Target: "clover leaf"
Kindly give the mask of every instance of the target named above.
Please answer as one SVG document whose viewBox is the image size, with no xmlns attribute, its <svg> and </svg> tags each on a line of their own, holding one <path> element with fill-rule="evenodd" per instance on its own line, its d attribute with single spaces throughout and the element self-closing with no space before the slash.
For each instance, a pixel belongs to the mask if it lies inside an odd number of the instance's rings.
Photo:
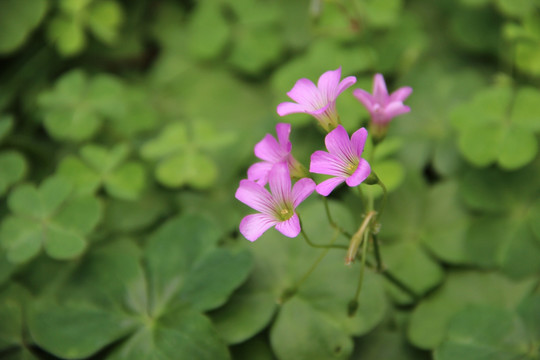
<svg viewBox="0 0 540 360">
<path fill-rule="evenodd" d="M 510 22 L 505 25 L 503 29 L 503 34 L 506 39 L 514 43 L 515 43 L 515 63 L 518 68 L 534 76 L 540 76 L 540 29 L 537 25 L 540 19 L 536 12 L 531 12 L 519 20 L 519 23 Z"/>
<path fill-rule="evenodd" d="M 6 249 L 8 261 L 15 263 L 24 263 L 37 255 L 43 248 L 48 255 L 55 259 L 72 259 L 83 253 L 87 244 L 86 237 L 98 223 L 101 214 L 100 204 L 96 198 L 90 196 L 71 198 L 72 184 L 66 180 L 59 177 L 49 177 L 43 181 L 39 188 L 29 184 L 20 185 L 11 192 L 8 198 L 8 205 L 12 213 L 3 220 L 0 229 L 0 244 Z"/>
<path fill-rule="evenodd" d="M 199 216 L 187 216 L 167 221 L 151 235 L 144 250 L 139 250 L 133 242 L 120 241 L 92 250 L 72 273 L 55 295 L 43 297 L 33 308 L 29 316 L 29 328 L 33 338 L 39 346 L 59 357 L 71 359 L 89 357 L 108 346 L 108 359 L 144 359 L 160 353 L 167 358 L 175 358 L 180 354 L 186 358 L 215 360 L 229 359 L 228 350 L 204 312 L 217 308 L 226 302 L 232 291 L 244 281 L 251 267 L 251 258 L 247 251 L 216 247 L 220 235 L 209 221 Z"/>
<path fill-rule="evenodd" d="M 535 135 L 540 129 L 538 118 L 540 111 L 540 91 L 530 87 L 522 87 L 515 90 L 505 86 L 488 88 L 476 94 L 472 100 L 455 108 L 451 113 L 452 125 L 459 131 L 458 145 L 459 149 L 465 158 L 475 166 L 484 167 L 496 161 L 504 169 L 512 170 L 520 168 L 532 161 L 538 150 L 538 143 Z"/>
<path fill-rule="evenodd" d="M 199 2 L 194 10 L 193 14 L 190 18 L 187 29 L 188 35 L 188 41 L 187 48 L 189 52 L 194 58 L 204 60 L 216 57 L 224 48 L 227 43 L 230 33 L 230 29 L 218 4 L 213 2 Z"/>
<path fill-rule="evenodd" d="M 47 35 L 50 41 L 56 46 L 58 51 L 64 56 L 72 56 L 77 54 L 85 48 L 87 42 L 85 33 L 88 28 L 98 39 L 110 45 L 114 43 L 118 36 L 119 28 L 123 21 L 123 10 L 115 0 L 87 0 L 75 2 L 68 0 L 61 0 L 58 5 L 58 13 L 49 23 Z"/>
<path fill-rule="evenodd" d="M 72 70 L 58 79 L 53 88 L 42 92 L 38 98 L 38 102 L 44 114 L 44 124 L 47 131 L 51 136 L 59 140 L 81 141 L 91 138 L 100 128 L 105 119 L 122 117 L 126 113 L 123 99 L 124 93 L 123 84 L 116 78 L 110 75 L 102 74 L 90 77 L 81 70 Z"/>
<path fill-rule="evenodd" d="M 87 145 L 81 148 L 80 152 L 82 160 L 73 156 L 68 156 L 62 160 L 58 169 L 58 173 L 73 182 L 78 194 L 94 194 L 102 185 L 111 196 L 122 199 L 130 200 L 134 200 L 138 198 L 145 185 L 145 173 L 141 164 L 133 161 L 126 162 L 129 150 L 127 145 L 120 144 L 109 150 L 103 147 L 96 145 Z"/>
<path fill-rule="evenodd" d="M 310 276 L 297 288 L 298 283 L 324 250 L 311 248 L 300 238 L 291 240 L 272 230 L 250 245 L 255 257 L 255 267 L 248 281 L 234 294 L 229 303 L 212 314 L 222 337 L 232 344 L 243 342 L 270 324 L 270 336 L 272 348 L 280 359 L 327 358 L 347 359 L 352 351 L 352 337 L 367 333 L 383 319 L 386 309 L 386 299 L 380 277 L 371 271 L 366 271 L 357 313 L 350 317 L 347 312 L 348 302 L 353 299 L 359 272 L 358 264 L 349 267 L 344 265 L 344 253 L 336 250 L 329 252 Z M 301 212 L 304 230 L 312 237 L 312 242 L 328 244 L 336 234 L 327 224 L 323 203 L 309 201 Z M 344 228 L 351 229 L 352 225 L 349 212 L 342 206 L 331 202 L 330 207 L 332 213 Z M 342 237 L 336 243 L 346 244 Z M 284 294 L 293 294 L 288 299 Z"/>
<path fill-rule="evenodd" d="M 47 0 L 6 0 L 2 2 L 2 7 L 0 13 L 0 54 L 4 54 L 12 52 L 16 50 L 23 45 L 31 33 L 40 23 L 45 15 L 48 5 Z"/>
<path fill-rule="evenodd" d="M 217 165 L 211 157 L 206 155 L 207 151 L 221 148 L 235 139 L 231 133 L 218 134 L 210 125 L 200 122 L 194 122 L 190 132 L 184 123 L 173 123 L 164 128 L 159 136 L 145 143 L 140 151 L 144 158 L 151 160 L 157 160 L 157 165 L 155 169 L 155 177 L 162 184 L 169 187 L 180 187 L 184 185 L 189 185 L 198 189 L 204 189 L 212 186 L 217 178 Z"/>
</svg>

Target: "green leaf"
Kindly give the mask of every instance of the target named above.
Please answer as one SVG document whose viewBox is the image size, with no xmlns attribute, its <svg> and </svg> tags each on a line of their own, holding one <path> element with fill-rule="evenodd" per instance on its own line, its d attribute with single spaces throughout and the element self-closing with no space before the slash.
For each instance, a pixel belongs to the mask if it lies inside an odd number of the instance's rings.
<svg viewBox="0 0 540 360">
<path fill-rule="evenodd" d="M 495 2 L 498 7 L 500 11 L 506 15 L 514 17 L 525 17 L 536 10 L 538 5 L 534 0 L 495 0 Z"/>
<path fill-rule="evenodd" d="M 6 0 L 2 2 L 0 14 L 0 54 L 8 54 L 15 51 L 24 44 L 31 33 L 41 22 L 46 12 L 48 5 L 47 0 Z"/>
<path fill-rule="evenodd" d="M 145 143 L 141 149 L 141 155 L 147 159 L 157 159 L 177 152 L 184 149 L 188 141 L 188 135 L 186 125 L 179 123 L 174 123 L 166 126 L 161 132 L 159 136 Z"/>
<path fill-rule="evenodd" d="M 210 158 L 205 155 L 196 153 L 184 152 L 168 158 L 160 162 L 156 168 L 156 177 L 159 182 L 169 187 L 179 187 L 188 184 L 198 189 L 202 189 L 207 188 L 213 185 L 217 178 L 217 169 L 215 164 Z"/>
<path fill-rule="evenodd" d="M 433 349 L 441 344 L 447 331 L 448 325 L 452 317 L 467 306 L 476 304 L 494 306 L 514 310 L 524 297 L 534 285 L 534 281 L 529 280 L 517 282 L 513 282 L 496 273 L 485 273 L 474 271 L 455 271 L 448 274 L 447 278 L 442 287 L 421 302 L 413 311 L 407 332 L 408 338 L 414 345 L 423 349 Z"/>
<path fill-rule="evenodd" d="M 403 2 L 402 0 L 371 0 L 359 2 L 359 5 L 364 9 L 366 18 L 370 26 L 374 28 L 379 28 L 390 27 L 398 22 L 398 18 L 402 12 Z"/>
<path fill-rule="evenodd" d="M 86 241 L 85 237 L 98 224 L 101 214 L 101 206 L 97 199 L 88 196 L 74 199 L 69 197 L 72 187 L 70 183 L 59 177 L 50 177 L 43 181 L 38 190 L 32 185 L 20 185 L 9 195 L 8 204 L 14 215 L 6 218 L 2 223 L 0 229 L 0 243 L 7 251 L 8 260 L 17 263 L 25 262 L 34 257 L 43 246 L 47 254 L 56 259 L 70 259 L 80 255 L 86 247 Z"/>
<path fill-rule="evenodd" d="M 116 1 L 108 0 L 103 0 L 95 3 L 89 8 L 88 17 L 88 26 L 97 38 L 110 45 L 116 41 L 118 36 L 119 28 L 123 21 L 123 14 L 122 9 Z"/>
<path fill-rule="evenodd" d="M 229 37 L 230 31 L 228 24 L 225 20 L 218 2 L 210 1 L 200 1 L 197 5 L 189 21 L 187 30 L 189 39 L 187 49 L 192 56 L 197 59 L 207 60 L 216 57 L 224 48 Z"/>
<path fill-rule="evenodd" d="M 24 347 L 23 332 L 25 321 L 25 314 L 26 306 L 30 298 L 30 293 L 23 287 L 14 283 L 4 287 L 0 293 L 0 352 L 4 352 L 9 349 L 13 352 L 13 348 Z"/>
<path fill-rule="evenodd" d="M 0 115 L 0 142 L 10 133 L 13 127 L 14 119 L 14 117 L 9 115 Z"/>
<path fill-rule="evenodd" d="M 449 323 L 446 338 L 436 349 L 434 355 L 436 359 L 443 360 L 459 359 L 470 360 L 484 359 L 503 360 L 522 359 L 527 356 L 530 346 L 523 323 L 513 314 L 509 310 L 482 306 L 472 306 L 464 309 L 455 315 Z"/>
<path fill-rule="evenodd" d="M 4 194 L 10 186 L 22 179 L 25 174 L 27 170 L 27 164 L 25 158 L 18 152 L 9 150 L 0 152 L 0 168 L 3 170 L 0 174 L 0 195 Z"/>
<path fill-rule="evenodd" d="M 60 54 L 67 57 L 75 55 L 81 51 L 86 45 L 86 40 L 84 30 L 79 23 L 72 19 L 61 16 L 53 18 L 48 24 L 47 33 L 50 42 L 57 47 Z"/>
</svg>

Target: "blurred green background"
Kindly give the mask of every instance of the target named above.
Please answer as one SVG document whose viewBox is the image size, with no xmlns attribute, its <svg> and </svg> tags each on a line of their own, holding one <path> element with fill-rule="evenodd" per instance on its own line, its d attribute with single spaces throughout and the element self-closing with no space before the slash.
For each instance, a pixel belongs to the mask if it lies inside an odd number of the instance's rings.
<svg viewBox="0 0 540 360">
<path fill-rule="evenodd" d="M 540 359 L 540 161 L 538 153 L 540 121 L 540 0 L 0 0 L 0 359 L 330 359 L 397 360 Z M 299 239 L 287 239 L 272 229 L 253 244 L 238 234 L 238 222 L 251 210 L 234 199 L 234 192 L 254 158 L 253 146 L 280 121 L 292 123 L 293 154 L 307 166 L 311 152 L 324 148 L 324 134 L 310 116 L 297 114 L 280 119 L 275 110 L 299 77 L 316 81 L 323 72 L 337 68 L 358 78 L 357 86 L 370 91 L 374 73 L 384 74 L 390 92 L 405 84 L 415 90 L 406 102 L 413 111 L 394 120 L 371 165 L 392 192 L 381 220 L 382 256 L 387 269 L 416 293 L 413 298 L 373 271 L 367 271 L 358 313 L 350 318 L 345 310 L 358 282 L 358 264 L 345 268 L 341 251 L 331 252 L 291 299 L 279 304 L 280 296 L 301 278 L 320 254 Z M 333 235 L 318 197 L 314 194 L 301 208 L 305 228 L 317 243 L 328 243 Z M 331 197 L 332 214 L 347 231 L 354 232 L 361 222 L 359 198 L 343 189 Z M 368 113 L 348 90 L 339 97 L 337 107 L 343 124 L 350 133 L 367 124 Z"/>
</svg>

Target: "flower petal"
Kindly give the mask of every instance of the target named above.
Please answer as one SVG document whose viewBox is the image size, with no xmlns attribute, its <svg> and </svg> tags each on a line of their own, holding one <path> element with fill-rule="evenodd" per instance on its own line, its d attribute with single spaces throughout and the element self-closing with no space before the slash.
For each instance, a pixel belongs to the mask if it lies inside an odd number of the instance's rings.
<svg viewBox="0 0 540 360">
<path fill-rule="evenodd" d="M 257 162 L 250 166 L 247 171 L 248 180 L 256 182 L 262 186 L 266 185 L 268 181 L 268 176 L 271 169 L 272 169 L 273 163 L 267 162 Z"/>
<path fill-rule="evenodd" d="M 353 76 L 349 76 L 349 77 L 344 78 L 338 85 L 336 97 L 348 88 L 356 83 L 357 79 Z"/>
<path fill-rule="evenodd" d="M 327 148 L 330 153 L 338 157 L 346 163 L 352 161 L 356 156 L 352 148 L 347 131 L 345 129 L 342 125 L 338 125 L 336 128 L 326 135 L 325 139 L 325 143 Z"/>
<path fill-rule="evenodd" d="M 391 119 L 399 115 L 410 112 L 410 107 L 403 105 L 403 103 L 399 102 L 392 102 L 385 108 L 384 113 L 385 118 Z"/>
<path fill-rule="evenodd" d="M 279 204 L 283 204 L 291 202 L 291 181 L 287 163 L 276 163 L 273 167 L 269 174 L 269 184 L 273 199 Z"/>
<path fill-rule="evenodd" d="M 367 130 L 365 128 L 361 128 L 355 132 L 351 137 L 351 143 L 352 147 L 356 154 L 358 158 L 360 158 L 363 152 L 363 151 L 368 134 Z"/>
<path fill-rule="evenodd" d="M 311 111 L 316 110 L 325 104 L 320 104 L 321 101 L 319 91 L 313 82 L 307 79 L 303 78 L 297 81 L 294 86 L 287 94 L 289 97 L 299 104 L 304 106 L 306 110 Z"/>
<path fill-rule="evenodd" d="M 301 228 L 298 216 L 295 212 L 291 218 L 287 220 L 282 222 L 278 222 L 275 227 L 280 232 L 284 235 L 291 238 L 297 237 L 301 230 Z"/>
<path fill-rule="evenodd" d="M 284 151 L 290 152 L 291 148 L 291 144 L 289 140 L 289 138 L 291 130 L 291 124 L 285 123 L 277 123 L 276 128 L 277 138 L 280 146 Z"/>
<path fill-rule="evenodd" d="M 312 194 L 315 189 L 316 185 L 312 179 L 308 178 L 303 178 L 298 180 L 293 187 L 292 192 L 292 196 L 293 208 L 295 208 L 302 202 L 310 195 Z"/>
<path fill-rule="evenodd" d="M 353 89 L 353 94 L 366 108 L 369 112 L 370 112 L 374 111 L 375 100 L 371 94 L 366 91 L 362 89 L 355 89 L 354 91 Z"/>
<path fill-rule="evenodd" d="M 348 165 L 342 160 L 336 156 L 323 151 L 315 151 L 311 156 L 310 170 L 309 171 L 313 173 L 324 174 L 335 176 L 345 176 L 344 168 Z"/>
<path fill-rule="evenodd" d="M 337 91 L 341 76 L 341 67 L 337 68 L 339 69 L 328 71 L 322 74 L 319 79 L 317 85 L 321 98 L 321 100 L 325 100 L 326 102 L 330 102 L 335 101 L 338 94 Z"/>
<path fill-rule="evenodd" d="M 322 182 L 316 186 L 316 190 L 320 195 L 327 196 L 332 192 L 335 188 L 346 180 L 344 177 L 333 177 L 335 178 L 328 179 Z"/>
<path fill-rule="evenodd" d="M 308 111 L 305 106 L 306 105 L 289 102 L 282 102 L 284 103 L 280 103 L 277 107 L 277 111 L 278 115 L 283 116 L 295 113 L 299 113 Z"/>
<path fill-rule="evenodd" d="M 248 180 L 241 180 L 240 185 L 235 194 L 236 199 L 256 210 L 266 214 L 272 214 L 274 210 L 272 206 L 273 204 L 273 200 L 271 194 L 262 186 L 252 181 Z"/>
<path fill-rule="evenodd" d="M 373 92 L 373 96 L 376 102 L 382 105 L 384 105 L 386 102 L 388 98 L 388 93 L 384 78 L 382 74 L 376 74 L 374 77 Z"/>
<path fill-rule="evenodd" d="M 358 167 L 355 171 L 351 176 L 347 178 L 346 182 L 348 186 L 352 187 L 357 186 L 361 183 L 368 177 L 371 172 L 371 169 L 369 163 L 364 159 L 360 159 L 360 161 Z"/>
<path fill-rule="evenodd" d="M 402 87 L 393 92 L 390 96 L 390 97 L 389 101 L 391 102 L 395 101 L 399 101 L 403 102 L 412 92 L 413 91 L 411 87 L 405 86 L 407 87 Z"/>
<path fill-rule="evenodd" d="M 255 241 L 267 230 L 278 223 L 278 220 L 274 219 L 266 214 L 251 214 L 243 218 L 240 223 L 239 229 L 243 236 L 250 241 Z"/>
<path fill-rule="evenodd" d="M 271 135 L 267 134 L 262 140 L 255 145 L 254 150 L 255 155 L 259 158 L 266 161 L 273 163 L 283 160 L 284 152 L 275 138 Z"/>
</svg>

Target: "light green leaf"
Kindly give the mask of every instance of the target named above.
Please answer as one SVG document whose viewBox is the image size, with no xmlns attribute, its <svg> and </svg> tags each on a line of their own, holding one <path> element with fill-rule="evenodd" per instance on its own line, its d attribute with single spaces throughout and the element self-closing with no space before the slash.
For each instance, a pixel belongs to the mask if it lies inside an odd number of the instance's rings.
<svg viewBox="0 0 540 360">
<path fill-rule="evenodd" d="M 23 178 L 27 170 L 27 164 L 25 158 L 19 152 L 13 151 L 0 151 L 0 168 L 2 171 L 0 174 L 0 195 L 4 194 L 9 187 Z"/>
<path fill-rule="evenodd" d="M 0 142 L 10 133 L 13 127 L 14 119 L 14 117 L 10 115 L 0 115 Z"/>
<path fill-rule="evenodd" d="M 95 3 L 89 8 L 88 15 L 88 26 L 97 38 L 110 45 L 114 43 L 118 36 L 119 28 L 123 21 L 123 14 L 122 9 L 116 1 L 108 0 L 103 0 Z"/>
<path fill-rule="evenodd" d="M 23 338 L 23 333 L 25 325 L 25 313 L 27 304 L 30 299 L 30 293 L 23 287 L 15 283 L 2 288 L 0 295 L 0 352 L 4 353 L 13 352 L 15 348 L 25 348 L 25 342 Z"/>
<path fill-rule="evenodd" d="M 15 51 L 22 46 L 35 28 L 39 25 L 45 14 L 48 6 L 47 0 L 4 0 L 1 5 L 0 18 L 0 54 L 7 54 Z"/>
<path fill-rule="evenodd" d="M 484 359 L 503 360 L 514 360 L 523 359 L 528 353 L 531 345 L 527 338 L 525 329 L 520 319 L 508 310 L 478 305 L 468 307 L 457 313 L 450 321 L 445 339 L 435 350 L 434 356 L 438 360 L 451 360 L 455 359 L 472 360 Z"/>
<path fill-rule="evenodd" d="M 189 21 L 187 30 L 189 35 L 187 49 L 192 56 L 197 59 L 207 60 L 216 57 L 224 48 L 228 40 L 230 31 L 229 26 L 225 20 L 218 2 L 210 1 L 200 1 L 197 5 Z"/>
<path fill-rule="evenodd" d="M 174 153 L 185 148 L 186 144 L 188 141 L 188 133 L 185 125 L 181 123 L 173 123 L 164 128 L 159 136 L 151 140 L 144 144 L 141 150 L 141 155 L 147 159 L 157 159 Z"/>
<path fill-rule="evenodd" d="M 198 189 L 203 189 L 212 186 L 217 178 L 217 169 L 215 164 L 208 156 L 199 153 L 185 152 L 165 159 L 158 164 L 156 170 L 156 177 L 159 182 L 169 187 L 180 187 L 187 184 Z"/>
<path fill-rule="evenodd" d="M 53 18 L 48 24 L 47 33 L 50 42 L 56 46 L 60 54 L 66 57 L 75 55 L 81 51 L 86 45 L 86 40 L 84 30 L 79 23 L 72 19 L 61 16 Z"/>
</svg>

